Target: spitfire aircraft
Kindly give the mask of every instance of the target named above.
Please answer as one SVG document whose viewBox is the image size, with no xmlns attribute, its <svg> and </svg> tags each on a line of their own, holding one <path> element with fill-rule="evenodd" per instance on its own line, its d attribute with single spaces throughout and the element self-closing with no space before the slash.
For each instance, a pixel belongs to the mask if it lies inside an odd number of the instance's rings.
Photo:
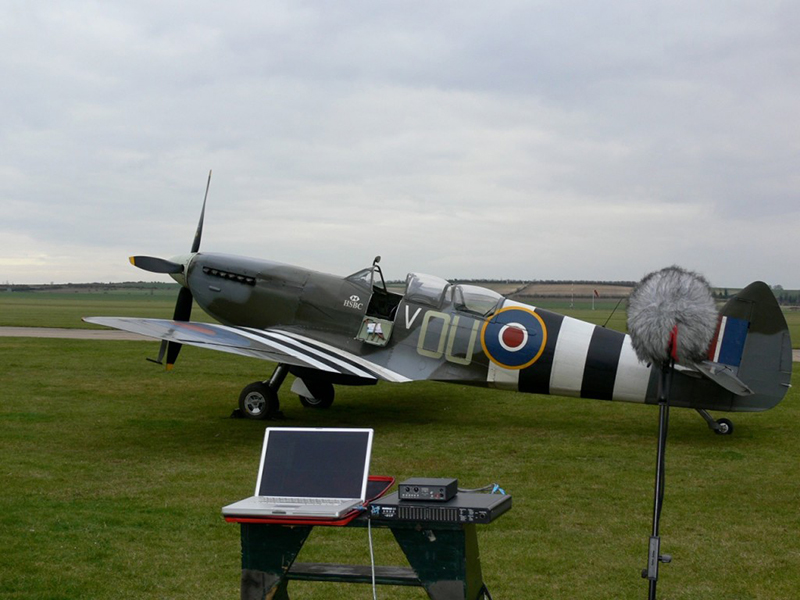
<svg viewBox="0 0 800 600">
<path fill-rule="evenodd" d="M 409 273 L 401 293 L 388 288 L 377 256 L 370 266 L 344 277 L 275 262 L 200 251 L 205 201 L 190 254 L 168 259 L 143 256 L 131 257 L 133 265 L 151 272 L 170 274 L 181 286 L 172 320 L 91 316 L 83 320 L 163 340 L 157 361 L 171 368 L 184 344 L 268 360 L 278 364 L 270 378 L 244 387 L 239 399 L 240 413 L 251 419 L 267 419 L 279 415 L 278 391 L 289 372 L 296 377 L 291 389 L 306 407 L 328 408 L 334 400 L 334 386 L 427 380 L 482 386 L 531 393 L 657 404 L 658 368 L 639 362 L 628 335 L 506 298 L 492 290 L 465 284 L 453 284 L 441 278 L 419 273 Z M 714 419 L 707 411 L 764 411 L 780 403 L 790 386 L 792 359 L 788 326 L 768 285 L 755 281 L 723 306 L 718 327 L 705 362 L 679 366 L 672 383 L 673 406 L 696 409 L 717 434 L 731 434 L 733 425 L 728 419 Z M 219 324 L 190 321 L 193 301 Z"/>
</svg>

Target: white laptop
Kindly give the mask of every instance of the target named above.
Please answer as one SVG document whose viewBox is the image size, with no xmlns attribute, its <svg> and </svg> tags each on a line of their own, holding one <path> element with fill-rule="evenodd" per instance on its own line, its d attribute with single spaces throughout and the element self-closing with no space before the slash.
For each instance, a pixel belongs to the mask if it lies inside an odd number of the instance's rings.
<svg viewBox="0 0 800 600">
<path fill-rule="evenodd" d="M 373 435 L 373 429 L 317 428 L 267 428 L 263 444 L 255 495 L 224 507 L 221 512 L 226 516 L 247 517 L 284 516 L 337 519 L 365 502 Z"/>
</svg>

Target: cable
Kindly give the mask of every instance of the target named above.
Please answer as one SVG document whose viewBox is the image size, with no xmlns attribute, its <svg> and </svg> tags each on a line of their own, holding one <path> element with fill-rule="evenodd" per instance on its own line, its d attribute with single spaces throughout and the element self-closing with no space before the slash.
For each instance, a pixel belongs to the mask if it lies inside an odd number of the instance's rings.
<svg viewBox="0 0 800 600">
<path fill-rule="evenodd" d="M 373 545 L 372 535 L 371 528 L 371 520 L 372 519 L 368 518 L 368 535 L 370 555 L 372 584 L 373 600 L 377 600 L 376 576 L 375 571 L 375 565 Z"/>
<path fill-rule="evenodd" d="M 618 301 L 611 313 L 606 320 L 602 327 L 605 328 L 608 324 L 610 320 L 613 316 L 617 309 L 621 303 L 621 302 L 626 299 L 623 297 Z"/>
<path fill-rule="evenodd" d="M 499 493 L 506 496 L 506 492 L 496 483 L 492 483 L 485 486 L 477 488 L 470 489 L 462 488 L 458 488 L 458 492 L 463 493 L 475 493 L 489 491 L 493 494 L 495 493 Z"/>
</svg>

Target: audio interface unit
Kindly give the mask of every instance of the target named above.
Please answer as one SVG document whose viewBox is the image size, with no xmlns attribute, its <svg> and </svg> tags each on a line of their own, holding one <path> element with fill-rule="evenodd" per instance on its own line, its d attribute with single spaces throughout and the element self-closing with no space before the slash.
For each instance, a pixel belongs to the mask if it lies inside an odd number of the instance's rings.
<svg viewBox="0 0 800 600">
<path fill-rule="evenodd" d="M 429 501 L 445 502 L 448 501 L 456 495 L 458 491 L 458 480 L 453 478 L 412 478 L 400 483 L 398 487 L 398 495 L 400 500 Z"/>
</svg>

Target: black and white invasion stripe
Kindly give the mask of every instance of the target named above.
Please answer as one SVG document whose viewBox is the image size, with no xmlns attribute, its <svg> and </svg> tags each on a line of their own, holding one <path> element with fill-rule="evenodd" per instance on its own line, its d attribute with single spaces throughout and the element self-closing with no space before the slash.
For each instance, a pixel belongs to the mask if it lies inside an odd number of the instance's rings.
<svg viewBox="0 0 800 600">
<path fill-rule="evenodd" d="M 272 346 L 280 347 L 283 352 L 296 357 L 306 362 L 313 368 L 369 379 L 382 379 L 395 382 L 405 382 L 410 380 L 395 372 L 375 364 L 367 360 L 319 341 L 292 332 L 272 330 L 260 330 L 252 328 L 239 328 L 238 330 Z"/>
<path fill-rule="evenodd" d="M 524 392 L 644 403 L 650 378 L 650 369 L 638 361 L 627 335 L 582 321 L 545 310 L 536 308 L 536 312 L 542 319 L 547 329 L 547 341 L 540 357 L 533 365 L 521 370 L 505 369 L 492 363 L 487 377 L 490 383 L 498 387 L 514 389 Z M 514 305 L 525 306 L 508 300 L 504 306 Z"/>
</svg>

